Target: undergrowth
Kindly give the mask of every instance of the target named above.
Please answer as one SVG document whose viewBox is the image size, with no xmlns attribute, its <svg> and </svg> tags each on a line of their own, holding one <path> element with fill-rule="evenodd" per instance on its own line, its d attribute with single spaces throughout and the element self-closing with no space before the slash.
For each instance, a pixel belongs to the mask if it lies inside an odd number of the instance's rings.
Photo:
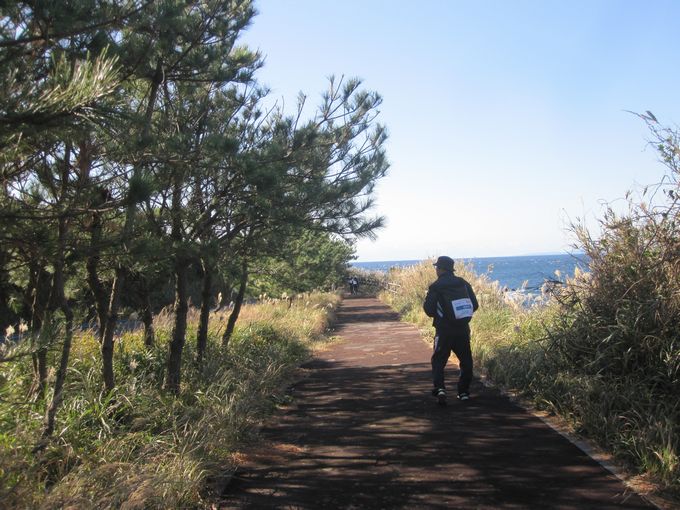
<svg viewBox="0 0 680 510">
<path fill-rule="evenodd" d="M 456 266 L 456 273 L 471 282 L 481 305 L 471 322 L 473 355 L 476 363 L 497 385 L 529 397 L 538 408 L 557 413 L 568 421 L 575 431 L 594 440 L 634 470 L 647 475 L 677 497 L 680 492 L 680 398 L 680 344 L 676 301 L 680 295 L 679 278 L 669 281 L 670 276 L 657 260 L 654 270 L 651 261 L 643 266 L 638 258 L 644 249 L 629 237 L 632 233 L 617 228 L 615 241 L 608 237 L 584 246 L 592 262 L 590 272 L 578 272 L 561 286 L 552 289 L 551 298 L 540 306 L 526 307 L 507 299 L 499 286 L 485 275 L 474 274 L 469 268 Z M 430 262 L 408 268 L 394 269 L 387 275 L 392 285 L 379 297 L 400 313 L 403 319 L 418 326 L 426 337 L 433 337 L 432 321 L 423 313 L 422 306 L 427 288 L 436 278 Z"/>
<path fill-rule="evenodd" d="M 245 307 L 232 339 L 226 349 L 221 346 L 221 333 L 227 314 L 216 314 L 211 320 L 208 351 L 200 367 L 195 362 L 196 312 L 192 310 L 184 357 L 183 384 L 179 397 L 162 391 L 167 356 L 167 341 L 172 321 L 169 315 L 161 314 L 154 323 L 158 334 L 155 348 L 145 349 L 141 332 L 126 333 L 117 342 L 115 359 L 116 391 L 103 393 L 98 342 L 90 332 L 77 334 L 55 437 L 44 450 L 34 454 L 32 450 L 39 438 L 46 400 L 29 401 L 25 398 L 32 381 L 30 358 L 0 365 L 0 499 L 2 506 L 20 508 L 200 508 L 209 500 L 217 480 L 233 471 L 232 459 L 236 448 L 257 436 L 259 423 L 277 406 L 296 367 L 307 358 L 316 341 L 321 341 L 340 298 L 332 294 L 303 296 L 295 301 L 274 301 Z"/>
</svg>

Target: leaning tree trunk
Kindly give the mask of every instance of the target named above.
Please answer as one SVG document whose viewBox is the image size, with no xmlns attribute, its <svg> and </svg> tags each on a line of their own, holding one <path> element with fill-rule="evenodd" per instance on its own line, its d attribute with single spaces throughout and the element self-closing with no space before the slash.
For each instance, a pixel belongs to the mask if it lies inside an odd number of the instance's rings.
<svg viewBox="0 0 680 510">
<path fill-rule="evenodd" d="M 54 271 L 52 291 L 50 298 L 50 309 L 60 308 L 64 316 L 64 338 L 60 361 L 56 374 L 52 399 L 46 413 L 45 422 L 42 438 L 47 439 L 54 432 L 56 414 L 63 399 L 63 390 L 66 377 L 73 333 L 73 314 L 65 294 L 65 283 L 64 270 L 67 239 L 67 215 L 62 213 L 59 218 L 58 229 L 57 248 L 54 261 Z M 61 200 L 65 200 L 69 183 L 69 178 L 71 147 L 67 144 L 61 178 Z"/>
<path fill-rule="evenodd" d="M 144 340 L 146 348 L 152 348 L 155 343 L 155 332 L 153 324 L 153 313 L 148 282 L 144 279 L 142 283 L 142 290 L 141 288 L 143 302 L 142 317 L 144 325 Z"/>
<path fill-rule="evenodd" d="M 120 304 L 120 300 L 125 277 L 124 276 L 125 272 L 123 268 L 116 269 L 116 275 L 113 283 L 104 332 L 101 343 L 102 363 L 102 374 L 106 391 L 112 391 L 115 387 L 115 380 L 113 368 L 114 338 Z"/>
<path fill-rule="evenodd" d="M 240 280 L 238 293 L 234 302 L 234 306 L 227 323 L 227 326 L 222 338 L 222 343 L 225 348 L 227 346 L 232 335 L 241 309 L 245 294 L 247 284 L 248 276 L 247 263 L 244 261 Z"/>
<path fill-rule="evenodd" d="M 197 363 L 201 364 L 206 351 L 208 334 L 209 317 L 211 300 L 212 284 L 212 274 L 213 268 L 208 264 L 204 263 L 203 268 L 204 272 L 203 277 L 203 281 L 201 297 L 201 306 L 198 333 L 197 334 Z"/>
<path fill-rule="evenodd" d="M 185 342 L 188 306 L 188 260 L 181 255 L 177 255 L 175 265 L 176 286 L 174 310 L 174 322 L 169 350 L 165 388 L 173 393 L 178 394 L 180 389 L 182 353 Z"/>
<path fill-rule="evenodd" d="M 100 344 L 103 340 L 108 317 L 108 303 L 106 291 L 99 278 L 98 272 L 101 255 L 102 226 L 99 214 L 93 213 L 91 220 L 92 222 L 88 230 L 90 231 L 90 247 L 86 263 L 87 279 L 88 285 L 94 297 L 98 324 L 98 333 Z"/>
<path fill-rule="evenodd" d="M 123 262 L 119 262 L 117 266 L 108 306 L 106 326 L 102 342 L 102 368 L 105 387 L 108 392 L 115 387 L 113 369 L 113 358 L 114 334 L 118 316 L 122 291 L 127 270 Z M 151 120 L 159 88 L 163 80 L 163 69 L 162 62 L 159 58 L 151 85 L 145 116 L 145 122 L 141 136 L 142 140 L 148 140 L 151 124 Z M 122 241 L 124 245 L 130 241 L 134 228 L 137 207 L 136 202 L 129 196 L 122 233 Z M 135 165 L 132 178 L 137 178 L 140 174 L 140 165 Z"/>
<path fill-rule="evenodd" d="M 31 320 L 29 325 L 29 329 L 32 341 L 35 346 L 35 350 L 32 355 L 34 378 L 32 385 L 29 391 L 29 396 L 42 396 L 46 390 L 48 370 L 47 361 L 48 343 L 45 337 L 46 332 L 43 329 L 45 314 L 46 309 L 48 305 L 50 296 L 50 289 L 49 274 L 41 264 L 37 263 L 30 271 L 34 274 L 33 297 L 31 305 Z"/>
<path fill-rule="evenodd" d="M 6 267 L 9 262 L 9 253 L 0 247 L 0 334 L 4 334 L 5 330 L 12 322 L 11 316 L 15 314 L 11 312 L 9 291 L 10 287 L 10 274 Z"/>
<path fill-rule="evenodd" d="M 54 284 L 53 291 L 59 307 L 64 315 L 65 320 L 64 325 L 64 339 L 60 361 L 56 375 L 52 400 L 47 410 L 45 421 L 45 426 L 42 435 L 44 439 L 48 437 L 54 432 L 56 414 L 63 400 L 63 391 L 68 365 L 73 334 L 73 314 L 64 293 L 64 288 L 65 284 L 63 274 L 63 264 L 62 267 L 55 267 Z"/>
<path fill-rule="evenodd" d="M 89 236 L 89 247 L 87 251 L 85 268 L 87 276 L 86 280 L 90 290 L 93 295 L 97 320 L 99 342 L 101 343 L 104 336 L 108 313 L 108 306 L 109 302 L 106 289 L 99 277 L 99 266 L 101 258 L 102 248 L 103 228 L 101 216 L 97 209 L 107 201 L 108 191 L 100 187 L 95 187 L 90 177 L 93 166 L 93 143 L 90 135 L 86 135 L 80 140 L 78 161 L 79 173 L 79 185 L 83 191 L 87 188 L 88 204 L 91 212 L 85 223 L 85 229 Z"/>
<path fill-rule="evenodd" d="M 175 289 L 174 322 L 169 350 L 165 388 L 173 393 L 178 394 L 180 389 L 182 353 L 185 341 L 188 307 L 188 268 L 190 260 L 182 245 L 183 238 L 182 211 L 182 192 L 183 182 L 181 172 L 177 169 L 173 176 L 173 186 L 171 216 L 172 220 L 172 228 L 171 235 L 175 248 L 174 268 L 175 272 Z"/>
</svg>

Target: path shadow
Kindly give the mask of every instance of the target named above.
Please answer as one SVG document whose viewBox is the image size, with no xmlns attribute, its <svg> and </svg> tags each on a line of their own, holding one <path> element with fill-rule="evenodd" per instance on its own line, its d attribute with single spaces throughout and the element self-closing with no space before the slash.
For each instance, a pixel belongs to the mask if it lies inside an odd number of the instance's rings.
<svg viewBox="0 0 680 510">
<path fill-rule="evenodd" d="M 220 509 L 307 508 L 381 509 L 386 508 L 571 509 L 650 508 L 640 497 L 627 492 L 622 484 L 565 438 L 493 390 L 473 382 L 471 402 L 453 401 L 446 407 L 437 406 L 430 392 L 429 350 L 420 340 L 416 329 L 398 322 L 398 315 L 376 300 L 359 297 L 342 302 L 337 329 L 345 340 L 306 365 L 309 375 L 291 388 L 294 402 L 280 413 L 262 430 L 262 443 L 251 451 L 226 490 Z M 458 372 L 449 366 L 446 380 L 455 382 Z"/>
<path fill-rule="evenodd" d="M 338 325 L 349 323 L 369 323 L 382 322 L 399 321 L 399 314 L 383 306 L 379 306 L 374 304 L 365 304 L 365 300 L 354 304 L 344 304 L 337 314 Z"/>
<path fill-rule="evenodd" d="M 430 372 L 428 363 L 395 366 L 359 367 L 328 361 L 313 366 L 317 369 L 310 377 L 294 386 L 295 404 L 263 430 L 264 443 L 232 481 L 224 508 L 647 508 L 642 500 L 622 493 L 618 482 L 573 445 L 547 427 L 535 417 L 522 411 L 497 393 L 477 385 L 473 387 L 476 398 L 466 403 L 455 401 L 445 408 L 435 405 L 428 391 Z"/>
</svg>

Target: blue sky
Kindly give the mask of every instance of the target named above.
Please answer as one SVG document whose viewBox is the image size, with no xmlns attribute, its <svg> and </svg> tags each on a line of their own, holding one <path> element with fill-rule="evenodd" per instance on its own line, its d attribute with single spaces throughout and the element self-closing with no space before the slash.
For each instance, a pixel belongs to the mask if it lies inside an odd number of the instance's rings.
<svg viewBox="0 0 680 510">
<path fill-rule="evenodd" d="M 382 0 L 261 0 L 256 3 L 259 13 L 241 41 L 267 56 L 258 78 L 272 89 L 272 97 L 285 101 L 292 113 L 298 92 L 303 91 L 316 106 L 330 75 L 357 77 L 383 97 L 380 120 L 391 134 L 386 148 L 391 165 L 388 175 L 377 186 L 375 213 L 388 218 L 376 241 L 360 240 L 357 245 L 358 261 L 420 259 L 446 253 L 455 258 L 515 255 L 566 251 L 574 240 L 568 229 L 568 222 L 583 218 L 595 233 L 604 201 L 622 205 L 621 199 L 629 188 L 657 182 L 665 171 L 647 142 L 649 134 L 643 122 L 626 111 L 652 111 L 663 124 L 674 125 L 680 120 L 680 68 L 678 64 L 680 1 L 532 1 Z"/>
</svg>

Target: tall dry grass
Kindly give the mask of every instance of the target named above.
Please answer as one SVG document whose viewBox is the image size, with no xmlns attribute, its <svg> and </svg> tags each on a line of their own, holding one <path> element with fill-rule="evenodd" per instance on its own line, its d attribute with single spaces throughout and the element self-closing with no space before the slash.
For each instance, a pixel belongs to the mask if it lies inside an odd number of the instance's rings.
<svg viewBox="0 0 680 510">
<path fill-rule="evenodd" d="M 653 211 L 640 204 L 631 203 L 631 210 L 623 216 L 608 210 L 602 222 L 602 235 L 594 240 L 585 228 L 577 226 L 574 231 L 590 260 L 590 272 L 576 279 L 556 296 L 561 304 L 561 314 L 553 323 L 550 331 L 551 347 L 557 370 L 565 375 L 563 383 L 565 397 L 559 396 L 555 401 L 583 432 L 614 449 L 619 456 L 642 471 L 652 474 L 675 492 L 680 492 L 680 230 L 679 216 L 673 208 Z"/>
<path fill-rule="evenodd" d="M 52 444 L 37 456 L 30 452 L 39 435 L 44 401 L 28 402 L 24 397 L 32 379 L 29 360 L 0 366 L 0 502 L 10 508 L 203 508 L 213 496 L 211 490 L 234 469 L 232 458 L 239 446 L 257 437 L 259 424 L 285 397 L 283 391 L 299 364 L 308 358 L 316 343 L 322 340 L 340 298 L 333 294 L 312 294 L 293 301 L 273 301 L 245 306 L 228 349 L 221 348 L 221 334 L 227 314 L 217 313 L 211 319 L 208 352 L 203 364 L 196 367 L 194 343 L 198 314 L 192 310 L 183 370 L 183 386 L 179 398 L 162 392 L 171 322 L 170 314 L 160 314 L 155 324 L 158 335 L 156 348 L 146 350 L 141 332 L 126 333 L 118 340 L 115 356 L 115 371 L 118 385 L 114 393 L 103 394 L 97 341 L 88 333 L 77 336 L 63 406 L 58 417 L 59 426 Z"/>
<path fill-rule="evenodd" d="M 497 384 L 532 399 L 537 407 L 557 413 L 571 423 L 575 431 L 595 440 L 635 470 L 648 475 L 676 495 L 680 487 L 678 455 L 680 442 L 680 352 L 678 317 L 673 304 L 680 295 L 678 279 L 669 283 L 669 269 L 658 263 L 643 263 L 639 257 L 646 251 L 630 238 L 620 239 L 624 232 L 619 225 L 614 239 L 603 237 L 604 247 L 597 244 L 587 245 L 586 253 L 593 261 L 590 273 L 578 272 L 564 286 L 553 289 L 554 294 L 541 305 L 530 307 L 508 300 L 498 285 L 464 267 L 457 267 L 456 272 L 471 283 L 480 300 L 480 308 L 472 320 L 472 349 L 476 365 Z M 422 310 L 426 288 L 436 278 L 430 262 L 409 268 L 392 270 L 389 275 L 390 287 L 380 297 L 401 314 L 404 320 L 418 325 L 426 336 L 433 336 L 431 321 Z"/>
<path fill-rule="evenodd" d="M 402 268 L 392 268 L 387 275 L 387 283 L 383 292 L 378 297 L 401 314 L 403 319 L 417 325 L 425 336 L 433 336 L 432 319 L 426 316 L 422 308 L 428 286 L 436 279 L 436 274 L 432 265 L 433 261 L 426 261 L 419 264 Z M 475 315 L 475 320 L 472 324 L 473 329 L 484 320 L 485 330 L 493 330 L 501 334 L 512 319 L 513 311 L 519 312 L 521 308 L 519 304 L 508 300 L 496 281 L 491 281 L 487 275 L 479 275 L 474 272 L 471 267 L 461 263 L 456 263 L 455 270 L 456 274 L 464 278 L 471 283 L 480 305 L 480 312 Z"/>
</svg>

